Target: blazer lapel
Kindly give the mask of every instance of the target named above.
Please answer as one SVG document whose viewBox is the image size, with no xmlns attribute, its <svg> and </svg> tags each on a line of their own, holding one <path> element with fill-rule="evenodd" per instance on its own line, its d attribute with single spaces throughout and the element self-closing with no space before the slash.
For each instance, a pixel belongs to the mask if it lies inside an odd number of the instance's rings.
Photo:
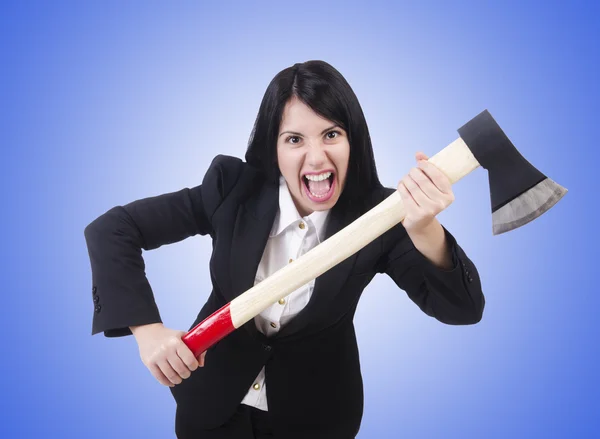
<svg viewBox="0 0 600 439">
<path fill-rule="evenodd" d="M 242 205 L 238 211 L 233 232 L 230 259 L 230 271 L 232 290 L 231 300 L 253 287 L 257 270 L 261 259 L 277 212 L 279 189 L 276 185 L 266 184 L 261 190 L 257 190 L 251 199 Z M 242 326 L 255 338 L 262 338 L 256 327 L 253 318 Z"/>
<path fill-rule="evenodd" d="M 314 288 L 310 299 L 307 305 L 285 326 L 276 334 L 272 338 L 276 339 L 289 336 L 299 331 L 316 318 L 318 314 L 324 310 L 333 300 L 340 290 L 348 276 L 353 266 L 358 253 L 357 252 L 316 278 Z M 350 223 L 352 219 L 352 215 L 339 208 L 337 210 L 335 205 L 330 214 L 330 218 L 326 228 L 325 240 L 332 236 Z"/>
</svg>

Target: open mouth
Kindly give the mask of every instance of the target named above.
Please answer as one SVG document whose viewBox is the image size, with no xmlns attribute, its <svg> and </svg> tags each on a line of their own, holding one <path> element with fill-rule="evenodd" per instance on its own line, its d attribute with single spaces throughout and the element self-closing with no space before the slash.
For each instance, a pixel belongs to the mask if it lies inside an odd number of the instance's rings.
<svg viewBox="0 0 600 439">
<path fill-rule="evenodd" d="M 335 186 L 335 173 L 332 171 L 326 171 L 319 174 L 306 174 L 302 176 L 303 185 L 307 196 L 311 201 L 318 202 L 324 202 L 330 199 L 333 194 Z"/>
</svg>

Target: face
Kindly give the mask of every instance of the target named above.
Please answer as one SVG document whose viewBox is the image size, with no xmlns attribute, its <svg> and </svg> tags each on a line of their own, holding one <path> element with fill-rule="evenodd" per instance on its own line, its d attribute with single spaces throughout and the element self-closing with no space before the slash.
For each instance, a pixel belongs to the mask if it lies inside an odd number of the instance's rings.
<svg viewBox="0 0 600 439">
<path fill-rule="evenodd" d="M 327 210 L 335 205 L 343 189 L 348 168 L 350 148 L 346 131 L 334 123 L 321 117 L 294 96 L 285 106 L 277 142 L 277 152 L 279 169 L 285 179 L 300 216 L 305 216 L 315 211 Z"/>
</svg>

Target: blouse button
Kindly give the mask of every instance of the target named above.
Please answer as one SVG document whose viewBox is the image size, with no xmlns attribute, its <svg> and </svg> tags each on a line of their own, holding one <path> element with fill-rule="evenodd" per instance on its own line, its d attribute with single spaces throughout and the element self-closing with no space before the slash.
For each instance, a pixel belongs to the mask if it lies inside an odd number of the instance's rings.
<svg viewBox="0 0 600 439">
<path fill-rule="evenodd" d="M 253 386 L 253 387 L 255 390 L 259 390 L 260 389 L 260 385 L 259 383 L 255 383 Z"/>
<path fill-rule="evenodd" d="M 305 229 L 305 225 L 302 221 L 299 225 L 300 230 L 301 229 Z"/>
<path fill-rule="evenodd" d="M 272 328 L 276 328 L 277 327 L 276 323 L 272 322 L 271 321 L 270 325 Z"/>
<path fill-rule="evenodd" d="M 277 302 L 282 305 L 284 305 L 286 302 L 284 298 L 281 299 Z"/>
</svg>

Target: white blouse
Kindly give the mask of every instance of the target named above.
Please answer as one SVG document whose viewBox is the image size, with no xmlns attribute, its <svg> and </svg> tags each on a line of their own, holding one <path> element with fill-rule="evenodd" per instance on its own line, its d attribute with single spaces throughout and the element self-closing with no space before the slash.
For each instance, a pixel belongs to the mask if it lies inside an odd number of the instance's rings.
<svg viewBox="0 0 600 439">
<path fill-rule="evenodd" d="M 305 217 L 300 217 L 287 186 L 283 175 L 280 179 L 279 194 L 279 207 L 262 257 L 257 270 L 254 284 L 257 284 L 313 248 L 324 239 L 326 223 L 329 215 L 329 211 L 316 211 Z M 314 279 L 267 308 L 254 318 L 257 329 L 268 337 L 274 335 L 307 305 L 311 296 L 314 286 Z M 265 368 L 263 367 L 241 403 L 267 411 L 268 407 L 266 395 Z"/>
</svg>

